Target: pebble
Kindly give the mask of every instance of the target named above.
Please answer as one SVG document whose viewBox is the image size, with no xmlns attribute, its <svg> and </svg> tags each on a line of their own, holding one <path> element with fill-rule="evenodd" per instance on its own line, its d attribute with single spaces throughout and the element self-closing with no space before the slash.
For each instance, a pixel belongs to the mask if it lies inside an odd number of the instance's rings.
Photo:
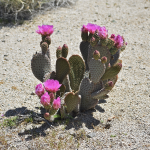
<svg viewBox="0 0 150 150">
<path fill-rule="evenodd" d="M 92 132 L 91 132 L 88 134 L 87 135 L 88 138 L 92 138 L 96 136 L 96 133 Z"/>
</svg>

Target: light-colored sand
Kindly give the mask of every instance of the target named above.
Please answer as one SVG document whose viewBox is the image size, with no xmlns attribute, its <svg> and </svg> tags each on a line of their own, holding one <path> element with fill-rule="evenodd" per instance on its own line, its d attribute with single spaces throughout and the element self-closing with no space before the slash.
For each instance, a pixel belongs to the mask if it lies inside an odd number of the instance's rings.
<svg viewBox="0 0 150 150">
<path fill-rule="evenodd" d="M 79 149 L 112 149 L 116 150 L 129 149 L 136 149 L 140 150 L 145 149 L 150 149 L 150 53 L 149 49 L 150 45 L 150 0 L 118 0 L 114 1 L 102 0 L 78 0 L 75 6 L 68 8 L 58 8 L 39 16 L 33 20 L 33 22 L 20 26 L 4 27 L 0 27 L 0 109 L 0 113 L 1 115 L 6 113 L 6 116 L 10 116 L 15 113 L 11 109 L 16 110 L 18 114 L 19 110 L 15 108 L 27 107 L 26 110 L 31 110 L 35 112 L 40 112 L 34 107 L 39 107 L 41 105 L 37 96 L 31 94 L 34 90 L 35 85 L 41 83 L 33 76 L 30 65 L 32 56 L 36 51 L 40 51 L 39 43 L 41 40 L 40 36 L 35 31 L 38 25 L 47 24 L 54 25 L 55 31 L 51 37 L 52 39 L 52 43 L 50 47 L 51 53 L 53 70 L 55 67 L 55 62 L 56 58 L 55 53 L 56 48 L 66 43 L 69 48 L 69 57 L 73 54 L 77 54 L 81 55 L 79 49 L 79 45 L 81 41 L 80 31 L 83 24 L 94 23 L 107 28 L 110 36 L 113 33 L 123 35 L 128 43 L 126 50 L 122 53 L 120 58 L 123 62 L 123 68 L 119 76 L 119 78 L 113 90 L 109 94 L 110 98 L 107 99 L 105 103 L 98 104 L 98 105 L 93 113 L 93 118 L 91 113 L 82 114 L 75 120 L 70 123 L 66 129 L 62 132 L 61 126 L 56 126 L 57 134 L 66 137 L 62 140 L 70 143 L 65 135 L 71 132 L 76 133 L 78 130 L 78 122 L 80 122 L 80 128 L 85 130 L 87 136 L 91 131 L 92 137 L 87 140 L 84 138 L 79 140 Z M 26 128 L 21 125 L 15 129 L 9 129 L 5 128 L 0 130 L 1 135 L 5 135 L 6 140 L 9 148 L 15 146 L 19 149 L 41 149 L 33 144 L 37 139 L 27 140 L 28 134 L 20 136 L 16 135 Z M 102 125 L 107 123 L 107 118 L 115 117 L 109 124 L 112 126 L 108 129 L 103 129 Z M 73 149 L 77 149 L 77 136 L 73 137 Z M 51 149 L 51 146 L 44 146 L 41 144 L 45 149 Z M 50 131 L 45 129 L 45 130 L 41 133 Z M 1 121 L 6 118 L 0 117 Z M 7 136 L 11 133 L 12 137 Z M 69 146 L 65 149 L 71 149 Z M 1 140 L 4 137 L 0 136 Z"/>
</svg>

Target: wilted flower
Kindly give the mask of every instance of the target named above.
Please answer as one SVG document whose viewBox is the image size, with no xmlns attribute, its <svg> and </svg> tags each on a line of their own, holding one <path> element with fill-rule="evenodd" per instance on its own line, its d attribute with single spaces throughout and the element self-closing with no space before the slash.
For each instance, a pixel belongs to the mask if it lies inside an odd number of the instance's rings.
<svg viewBox="0 0 150 150">
<path fill-rule="evenodd" d="M 54 99 L 53 104 L 53 108 L 56 110 L 60 108 L 61 108 L 61 101 L 59 97 L 56 99 Z"/>
<path fill-rule="evenodd" d="M 47 81 L 43 83 L 45 88 L 48 92 L 53 92 L 53 93 L 59 90 L 59 89 L 61 85 L 60 83 L 59 85 L 59 81 L 51 79 L 48 79 Z"/>
<path fill-rule="evenodd" d="M 48 106 L 50 103 L 50 97 L 47 91 L 45 94 L 41 96 L 41 100 L 40 101 L 43 106 Z"/>
<path fill-rule="evenodd" d="M 35 92 L 40 98 L 44 93 L 44 89 L 42 84 L 41 83 L 39 84 L 35 87 Z"/>
<path fill-rule="evenodd" d="M 43 36 L 50 36 L 53 32 L 54 30 L 53 25 L 41 25 L 43 26 L 38 26 L 38 30 L 36 30 L 37 33 L 42 35 Z"/>
</svg>

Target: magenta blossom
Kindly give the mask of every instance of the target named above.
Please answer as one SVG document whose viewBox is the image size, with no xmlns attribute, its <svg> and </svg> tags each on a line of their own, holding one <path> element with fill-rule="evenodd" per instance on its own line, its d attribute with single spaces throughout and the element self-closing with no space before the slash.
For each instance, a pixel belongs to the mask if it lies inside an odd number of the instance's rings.
<svg viewBox="0 0 150 150">
<path fill-rule="evenodd" d="M 53 108 L 56 110 L 60 108 L 61 108 L 61 101 L 59 97 L 56 99 L 54 99 L 53 104 Z"/>
<path fill-rule="evenodd" d="M 39 84 L 35 87 L 35 92 L 40 98 L 44 93 L 44 89 L 42 84 L 41 83 Z"/>
<path fill-rule="evenodd" d="M 94 34 L 96 30 L 99 30 L 100 26 L 99 26 L 95 24 L 88 23 L 86 26 L 86 27 L 91 34 Z"/>
<path fill-rule="evenodd" d="M 59 90 L 59 89 L 61 85 L 60 83 L 59 85 L 59 82 L 57 80 L 49 79 L 47 81 L 43 83 L 45 88 L 48 92 L 53 92 L 54 93 Z"/>
<path fill-rule="evenodd" d="M 54 30 L 53 25 L 41 25 L 43 26 L 38 26 L 38 30 L 36 30 L 37 33 L 42 35 L 43 36 L 50 36 L 53 32 Z"/>
<path fill-rule="evenodd" d="M 50 97 L 47 91 L 45 94 L 41 96 L 41 100 L 40 101 L 43 106 L 47 106 L 50 105 Z"/>
<path fill-rule="evenodd" d="M 86 25 L 83 25 L 83 27 L 81 29 L 82 32 L 88 32 L 88 27 L 87 29 Z"/>
<path fill-rule="evenodd" d="M 108 29 L 107 31 L 105 26 L 102 27 L 101 26 L 98 30 L 98 34 L 101 39 L 106 39 L 108 36 Z"/>
<path fill-rule="evenodd" d="M 118 36 L 115 36 L 114 41 L 115 39 L 115 47 L 119 49 L 120 48 L 122 47 L 124 42 L 122 37 L 120 35 L 116 35 Z"/>
</svg>

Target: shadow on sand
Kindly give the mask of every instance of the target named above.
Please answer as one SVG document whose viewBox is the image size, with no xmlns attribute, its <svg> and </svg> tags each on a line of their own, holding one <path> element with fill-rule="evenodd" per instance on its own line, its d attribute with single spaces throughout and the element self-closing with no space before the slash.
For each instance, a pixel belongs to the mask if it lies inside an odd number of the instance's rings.
<svg viewBox="0 0 150 150">
<path fill-rule="evenodd" d="M 25 139 L 28 140 L 26 141 L 31 140 L 39 136 L 46 136 L 45 130 L 46 130 L 49 128 L 53 129 L 57 126 L 62 125 L 66 125 L 65 128 L 67 130 L 73 128 L 76 130 L 82 128 L 82 124 L 84 123 L 87 128 L 90 129 L 94 129 L 94 127 L 100 124 L 100 120 L 95 119 L 93 116 L 93 112 L 94 112 L 97 110 L 102 113 L 103 113 L 106 111 L 98 105 L 95 108 L 84 112 L 82 112 L 77 115 L 63 120 L 59 119 L 55 119 L 54 123 L 53 121 L 52 123 L 44 119 L 43 114 L 45 113 L 45 109 L 41 107 L 40 108 L 36 107 L 36 109 L 40 109 L 41 113 L 40 114 L 35 112 L 31 110 L 28 110 L 27 107 L 23 107 L 14 109 L 12 110 L 8 110 L 5 114 L 6 117 L 17 116 L 19 116 L 18 122 L 17 126 L 18 125 L 23 122 L 26 118 L 32 117 L 32 124 L 42 124 L 40 125 L 42 126 L 27 130 L 21 133 L 18 133 L 19 136 L 26 135 L 28 135 L 29 136 Z M 106 100 L 99 100 L 99 104 L 102 103 L 107 103 Z"/>
</svg>

